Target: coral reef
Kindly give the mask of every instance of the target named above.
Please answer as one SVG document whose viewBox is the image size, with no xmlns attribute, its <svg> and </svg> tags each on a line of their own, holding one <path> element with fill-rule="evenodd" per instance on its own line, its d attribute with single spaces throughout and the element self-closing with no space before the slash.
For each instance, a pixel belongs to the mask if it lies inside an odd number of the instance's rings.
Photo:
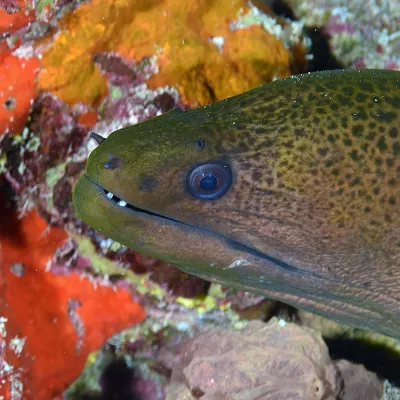
<svg viewBox="0 0 400 400">
<path fill-rule="evenodd" d="M 310 1 L 296 0 L 287 0 L 286 2 L 308 27 L 321 27 L 328 37 L 332 51 L 337 58 L 345 67 L 360 68 L 400 69 L 400 8 L 397 0 L 366 0 L 361 3 L 357 0 L 328 0 L 314 0 Z"/>
<path fill-rule="evenodd" d="M 273 319 L 267 324 L 254 320 L 245 328 L 239 331 L 227 331 L 216 329 L 199 335 L 182 343 L 176 352 L 179 362 L 175 363 L 167 393 L 167 399 L 195 399 L 199 398 L 232 400 L 237 399 L 247 400 L 256 399 L 333 399 L 351 400 L 356 399 L 377 400 L 382 398 L 383 384 L 375 375 L 365 370 L 363 366 L 352 364 L 346 360 L 330 361 L 328 351 L 320 335 L 313 331 Z"/>
<path fill-rule="evenodd" d="M 304 54 L 293 52 L 291 48 L 301 47 L 300 33 L 288 35 L 287 49 L 280 39 L 286 30 L 278 30 L 276 21 L 272 18 L 267 26 L 272 28 L 267 32 L 258 21 L 241 24 L 235 24 L 239 17 L 250 12 L 247 1 L 237 0 L 232 3 L 216 2 L 190 2 L 171 0 L 158 1 L 94 0 L 77 8 L 75 12 L 66 15 L 60 22 L 61 32 L 55 37 L 53 45 L 44 52 L 42 61 L 43 69 L 40 75 L 39 87 L 43 90 L 51 91 L 64 101 L 73 104 L 81 101 L 94 104 L 107 93 L 107 81 L 94 63 L 99 53 L 113 51 L 131 62 L 138 62 L 146 58 L 156 57 L 159 73 L 151 78 L 148 83 L 152 89 L 169 85 L 177 87 L 185 103 L 203 105 L 242 92 L 274 78 L 290 75 L 290 64 L 304 65 Z"/>
<path fill-rule="evenodd" d="M 35 16 L 35 10 L 30 7 L 28 2 L 24 0 L 6 0 L 1 2 L 0 7 L 0 33 L 5 34 L 14 32 L 26 26 L 30 22 L 34 20 Z"/>
<path fill-rule="evenodd" d="M 39 66 L 38 60 L 34 58 L 26 59 L 11 55 L 6 49 L 0 50 L 0 137 L 5 134 L 12 133 L 18 134 L 23 128 L 27 121 L 31 106 L 35 97 L 35 79 Z"/>
<path fill-rule="evenodd" d="M 122 289 L 117 290 L 110 284 L 106 285 L 99 280 L 89 279 L 81 274 L 55 275 L 48 270 L 56 251 L 67 240 L 67 234 L 61 229 L 49 227 L 45 221 L 34 211 L 30 213 L 18 223 L 16 216 L 6 208 L 10 215 L 1 224 L 0 236 L 1 242 L 1 298 L 0 309 L 1 321 L 0 338 L 2 352 L 1 356 L 0 377 L 6 383 L 2 390 L 9 390 L 12 399 L 26 398 L 45 399 L 55 397 L 79 374 L 85 363 L 88 354 L 99 347 L 112 334 L 143 320 L 145 314 L 141 306 L 134 301 L 130 292 Z M 15 231 L 10 237 L 10 227 Z"/>
<path fill-rule="evenodd" d="M 187 308 L 167 299 L 164 301 L 148 306 L 146 320 L 141 324 L 125 330 L 110 338 L 100 350 L 90 355 L 85 369 L 81 375 L 64 394 L 65 398 L 71 400 L 84 397 L 90 394 L 94 396 L 105 396 L 111 386 L 114 394 L 130 393 L 133 399 L 148 400 L 164 400 L 166 395 L 166 389 L 170 379 L 171 371 L 176 359 L 175 349 L 178 344 L 189 337 L 199 333 L 207 327 L 241 328 L 244 324 L 234 312 L 223 306 L 217 307 L 209 307 L 207 311 L 199 307 L 193 307 Z M 120 376 L 113 383 L 110 378 L 116 375 Z M 118 381 L 118 387 L 114 384 Z M 211 299 L 207 302 L 212 303 Z"/>
</svg>

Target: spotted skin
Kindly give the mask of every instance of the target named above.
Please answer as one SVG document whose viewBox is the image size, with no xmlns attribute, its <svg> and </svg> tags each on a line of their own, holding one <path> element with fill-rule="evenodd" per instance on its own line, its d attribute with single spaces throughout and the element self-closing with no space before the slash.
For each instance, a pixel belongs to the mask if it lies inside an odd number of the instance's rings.
<svg viewBox="0 0 400 400">
<path fill-rule="evenodd" d="M 301 75 L 277 81 L 215 104 L 186 112 L 176 110 L 135 126 L 116 131 L 90 155 L 85 174 L 74 190 L 74 200 L 77 212 L 92 227 L 136 250 L 170 262 L 187 271 L 205 278 L 266 295 L 343 322 L 371 329 L 400 338 L 400 83 L 400 71 L 346 70 Z M 232 166 L 233 185 L 225 196 L 213 201 L 196 199 L 188 193 L 184 183 L 187 172 L 197 164 L 217 160 Z M 101 188 L 106 189 L 136 208 L 120 208 L 105 197 Z M 122 161 L 112 170 L 103 167 L 111 157 Z M 205 143 L 200 149 L 195 145 L 200 138 Z"/>
</svg>

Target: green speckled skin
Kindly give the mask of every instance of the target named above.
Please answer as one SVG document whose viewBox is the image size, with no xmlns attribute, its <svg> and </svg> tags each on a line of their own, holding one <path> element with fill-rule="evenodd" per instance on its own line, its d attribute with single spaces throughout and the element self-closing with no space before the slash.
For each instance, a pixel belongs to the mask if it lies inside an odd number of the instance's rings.
<svg viewBox="0 0 400 400">
<path fill-rule="evenodd" d="M 203 278 L 259 293 L 349 324 L 369 328 L 400 339 L 400 71 L 345 70 L 302 75 L 280 80 L 215 104 L 186 112 L 175 110 L 137 125 L 116 131 L 89 156 L 85 175 L 75 186 L 74 199 L 77 212 L 90 226 L 133 249 L 167 261 Z M 216 200 L 199 200 L 188 194 L 185 185 L 186 174 L 196 163 L 220 159 L 232 167 L 234 182 L 227 194 Z M 107 199 L 101 187 L 139 208 L 155 214 L 120 207 Z M 105 170 L 104 163 L 116 159 L 115 168 Z M 206 141 L 203 148 L 196 148 L 197 138 Z"/>
</svg>

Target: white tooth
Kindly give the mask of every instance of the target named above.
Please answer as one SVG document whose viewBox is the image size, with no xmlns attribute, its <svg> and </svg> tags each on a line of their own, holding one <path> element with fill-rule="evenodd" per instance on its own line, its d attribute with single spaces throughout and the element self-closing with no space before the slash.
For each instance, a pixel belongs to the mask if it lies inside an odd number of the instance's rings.
<svg viewBox="0 0 400 400">
<path fill-rule="evenodd" d="M 118 205 L 122 207 L 125 207 L 127 204 L 127 202 L 123 200 L 122 200 L 118 202 Z"/>
<path fill-rule="evenodd" d="M 109 193 L 108 191 L 107 196 L 110 200 L 113 198 L 113 194 L 110 192 Z"/>
</svg>

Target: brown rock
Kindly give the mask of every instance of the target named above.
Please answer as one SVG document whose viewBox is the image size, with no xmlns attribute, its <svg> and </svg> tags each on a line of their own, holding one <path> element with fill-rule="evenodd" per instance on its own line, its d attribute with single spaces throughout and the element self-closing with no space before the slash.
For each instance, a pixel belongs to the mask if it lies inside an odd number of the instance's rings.
<svg viewBox="0 0 400 400">
<path fill-rule="evenodd" d="M 305 400 L 336 399 L 347 400 L 361 398 L 367 400 L 380 400 L 383 392 L 383 385 L 375 375 L 365 370 L 363 366 L 355 365 L 343 360 L 334 363 L 329 359 L 328 349 L 318 332 L 289 323 L 282 326 L 277 319 L 273 319 L 267 324 L 257 321 L 250 322 L 246 328 L 236 331 L 227 331 L 216 329 L 202 334 L 183 343 L 179 348 L 181 359 L 173 369 L 170 385 L 168 389 L 167 400 L 199 399 L 208 400 Z"/>
</svg>

